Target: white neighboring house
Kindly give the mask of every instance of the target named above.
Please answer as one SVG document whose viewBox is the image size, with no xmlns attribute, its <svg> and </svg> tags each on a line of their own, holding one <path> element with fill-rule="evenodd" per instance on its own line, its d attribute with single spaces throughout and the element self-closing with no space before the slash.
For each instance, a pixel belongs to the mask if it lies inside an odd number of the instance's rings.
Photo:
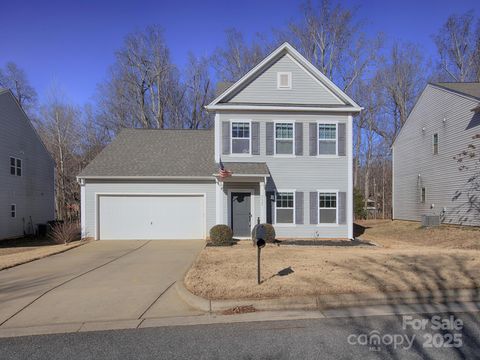
<svg viewBox="0 0 480 360">
<path fill-rule="evenodd" d="M 210 228 L 217 223 L 231 226 L 236 237 L 248 237 L 254 225 L 259 221 L 274 224 L 278 238 L 353 238 L 352 129 L 352 116 L 362 109 L 291 46 L 284 43 L 208 105 L 207 110 L 215 114 L 214 130 L 150 130 L 130 129 L 122 131 L 78 176 L 81 187 L 82 236 L 98 239 L 202 239 L 207 237 Z"/>
<path fill-rule="evenodd" d="M 480 226 L 480 170 L 478 141 L 471 138 L 480 133 L 480 83 L 432 83 L 427 85 L 417 101 L 393 145 L 393 219 L 420 221 L 423 215 L 440 215 L 443 223 Z M 453 157 L 466 150 L 476 154 L 472 160 L 478 164 L 468 170 L 459 171 L 460 164 Z M 469 144 L 477 144 L 477 148 L 469 150 Z"/>
<path fill-rule="evenodd" d="M 55 163 L 45 147 L 29 119 L 18 103 L 11 91 L 0 89 L 0 209 L 0 239 L 12 238 L 34 233 L 37 229 L 38 224 L 44 224 L 48 221 L 55 219 L 54 190 L 54 181 Z"/>
</svg>

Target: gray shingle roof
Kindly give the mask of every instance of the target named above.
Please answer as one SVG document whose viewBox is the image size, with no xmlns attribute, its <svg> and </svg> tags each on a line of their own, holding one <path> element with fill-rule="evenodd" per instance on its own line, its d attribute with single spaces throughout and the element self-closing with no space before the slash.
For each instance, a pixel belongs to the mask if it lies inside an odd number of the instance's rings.
<svg viewBox="0 0 480 360">
<path fill-rule="evenodd" d="M 98 177 L 159 176 L 211 176 L 217 169 L 214 163 L 214 132 L 210 130 L 157 130 L 135 129 L 124 129 L 111 144 L 110 144 L 80 173 L 79 177 Z"/>
<path fill-rule="evenodd" d="M 460 83 L 461 82 L 450 83 L 446 82 L 448 83 L 443 82 L 445 83 L 437 83 L 433 84 L 459 93 L 460 93 L 473 97 L 479 100 L 480 100 L 480 82 Z"/>
<path fill-rule="evenodd" d="M 232 171 L 233 176 L 238 175 L 247 175 L 245 174 L 254 175 L 269 175 L 269 170 L 267 165 L 263 162 L 223 162 L 224 166 L 226 170 Z"/>
</svg>

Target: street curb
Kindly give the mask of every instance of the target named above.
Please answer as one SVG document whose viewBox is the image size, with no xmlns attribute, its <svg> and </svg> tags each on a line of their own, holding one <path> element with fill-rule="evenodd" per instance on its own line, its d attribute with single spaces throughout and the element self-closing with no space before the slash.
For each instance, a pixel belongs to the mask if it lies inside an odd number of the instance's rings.
<svg viewBox="0 0 480 360">
<path fill-rule="evenodd" d="M 211 300 L 206 299 L 195 295 L 186 289 L 182 279 L 176 281 L 175 286 L 176 291 L 180 298 L 189 305 L 199 310 L 207 312 L 211 312 Z"/>
<path fill-rule="evenodd" d="M 344 294 L 267 299 L 211 300 L 196 295 L 187 290 L 184 284 L 183 280 L 178 280 L 175 285 L 177 292 L 181 299 L 191 306 L 202 311 L 215 312 L 219 312 L 231 309 L 236 307 L 251 306 L 258 310 L 268 310 L 272 311 L 277 310 L 324 310 L 345 308 L 355 306 L 390 305 L 396 305 L 426 303 L 425 304 L 455 302 L 471 302 L 480 301 L 480 289 L 468 289 L 438 290 L 424 291 L 424 290 L 389 293 L 370 293 Z"/>
</svg>

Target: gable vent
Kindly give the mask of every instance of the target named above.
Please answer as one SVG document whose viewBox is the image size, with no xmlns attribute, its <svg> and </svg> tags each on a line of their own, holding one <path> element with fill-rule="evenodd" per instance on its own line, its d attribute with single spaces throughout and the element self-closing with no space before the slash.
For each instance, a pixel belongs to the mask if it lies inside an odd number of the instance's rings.
<svg viewBox="0 0 480 360">
<path fill-rule="evenodd" d="M 292 81 L 292 73 L 290 72 L 278 72 L 277 75 L 277 88 L 280 89 L 291 89 Z"/>
</svg>

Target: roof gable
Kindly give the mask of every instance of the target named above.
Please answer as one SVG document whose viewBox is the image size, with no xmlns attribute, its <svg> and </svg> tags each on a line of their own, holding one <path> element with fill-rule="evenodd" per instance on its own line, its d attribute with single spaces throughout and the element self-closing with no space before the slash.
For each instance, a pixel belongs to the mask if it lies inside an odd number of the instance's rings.
<svg viewBox="0 0 480 360">
<path fill-rule="evenodd" d="M 405 122 L 392 143 L 392 147 L 394 147 L 398 139 L 400 139 L 405 131 L 405 129 L 409 127 L 413 120 L 412 119 L 416 117 L 418 112 L 425 112 L 425 115 L 431 112 L 431 107 L 434 105 L 432 101 L 440 101 L 435 99 L 436 94 L 435 91 L 438 93 L 451 94 L 455 97 L 460 99 L 463 98 L 472 101 L 472 108 L 467 109 L 470 111 L 474 111 L 473 107 L 477 98 L 471 94 L 467 94 L 456 89 L 445 86 L 446 83 L 428 83 L 418 97 Z M 459 84 L 461 83 L 447 83 L 449 84 Z M 452 105 L 452 109 L 457 109 Z M 441 101 L 446 101 L 442 99 Z"/>
<path fill-rule="evenodd" d="M 288 43 L 284 43 L 207 106 L 207 110 L 217 110 L 231 108 L 241 108 L 247 106 L 268 108 L 273 107 L 286 107 L 290 110 L 312 110 L 335 109 L 342 111 L 358 112 L 362 109 L 329 79 L 317 69 Z M 277 72 L 292 72 L 292 90 L 277 89 Z"/>
<path fill-rule="evenodd" d="M 230 97 L 221 102 L 225 103 L 279 104 L 318 105 L 346 105 L 346 102 L 336 95 L 297 62 L 288 54 L 285 54 L 265 70 L 252 79 L 251 81 Z M 277 88 L 277 79 L 278 73 L 286 73 L 291 74 L 291 80 L 292 84 L 291 89 L 285 90 Z"/>
<path fill-rule="evenodd" d="M 53 163 L 55 162 L 53 158 L 37 131 L 32 122 L 24 110 L 20 105 L 17 99 L 10 89 L 0 88 L 0 96 L 7 101 L 1 104 L 0 105 L 0 111 L 6 112 L 5 109 L 2 109 L 2 106 L 9 106 L 17 110 L 15 111 L 20 115 L 15 119 L 20 119 L 24 121 L 29 129 L 31 130 L 35 138 L 41 146 L 42 149 L 46 155 Z M 12 121 L 12 119 L 8 119 L 8 121 Z"/>
</svg>

